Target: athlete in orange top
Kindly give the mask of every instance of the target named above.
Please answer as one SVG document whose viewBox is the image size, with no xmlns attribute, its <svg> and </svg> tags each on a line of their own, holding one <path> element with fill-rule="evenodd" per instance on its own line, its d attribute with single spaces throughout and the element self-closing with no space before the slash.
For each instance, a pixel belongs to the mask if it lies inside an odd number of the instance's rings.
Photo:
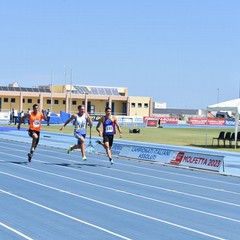
<svg viewBox="0 0 240 240">
<path fill-rule="evenodd" d="M 29 120 L 29 128 L 28 133 L 29 135 L 32 139 L 32 143 L 30 151 L 28 154 L 28 160 L 30 163 L 34 152 L 39 142 L 40 136 L 40 131 L 41 127 L 42 119 L 47 120 L 47 117 L 44 110 L 41 112 L 38 111 L 39 107 L 37 104 L 34 104 L 33 107 L 33 111 L 27 114 L 20 118 L 20 121 L 17 128 L 20 129 L 20 127 L 25 118 L 28 118 Z"/>
</svg>

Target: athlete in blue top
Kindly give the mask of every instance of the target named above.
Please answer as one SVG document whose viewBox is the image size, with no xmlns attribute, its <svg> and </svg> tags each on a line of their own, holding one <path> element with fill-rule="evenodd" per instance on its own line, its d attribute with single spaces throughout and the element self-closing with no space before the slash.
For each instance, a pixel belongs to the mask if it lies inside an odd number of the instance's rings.
<svg viewBox="0 0 240 240">
<path fill-rule="evenodd" d="M 97 123 L 96 129 L 101 137 L 103 137 L 103 142 L 102 142 L 98 140 L 97 142 L 103 146 L 106 150 L 106 152 L 109 158 L 110 163 L 113 164 L 113 162 L 111 152 L 111 148 L 113 143 L 114 135 L 116 132 L 116 126 L 118 130 L 120 135 L 120 138 L 122 138 L 122 134 L 121 129 L 119 125 L 116 117 L 111 115 L 111 108 L 109 107 L 108 106 L 105 110 L 105 116 L 102 116 L 99 120 L 98 125 Z M 100 127 L 102 123 L 103 129 L 101 132 Z"/>
<path fill-rule="evenodd" d="M 72 115 L 65 123 L 60 129 L 61 130 L 63 130 L 66 125 L 71 121 L 74 120 L 74 137 L 78 139 L 77 144 L 74 145 L 69 147 L 68 152 L 69 153 L 75 149 L 81 149 L 82 157 L 83 160 L 87 160 L 86 156 L 85 155 L 85 147 L 84 143 L 86 135 L 86 131 L 87 123 L 89 123 L 91 129 L 92 125 L 92 121 L 88 113 L 85 113 L 85 111 L 84 106 L 80 105 L 78 107 L 78 113 Z"/>
</svg>

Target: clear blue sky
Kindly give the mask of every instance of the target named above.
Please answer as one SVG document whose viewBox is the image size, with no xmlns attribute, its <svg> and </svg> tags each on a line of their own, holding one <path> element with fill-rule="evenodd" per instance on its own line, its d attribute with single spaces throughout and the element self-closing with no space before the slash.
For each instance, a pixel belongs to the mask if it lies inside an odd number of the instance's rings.
<svg viewBox="0 0 240 240">
<path fill-rule="evenodd" d="M 204 108 L 209 105 L 239 97 L 240 69 L 240 1 L 236 0 L 91 0 L 10 0 L 1 2 L 0 11 L 0 26 L 1 32 L 0 53 L 0 85 L 6 85 L 10 83 L 17 82 L 22 86 L 46 85 L 51 83 L 51 71 L 54 84 L 70 83 L 70 73 L 72 69 L 72 80 L 74 84 L 104 86 L 127 87 L 131 96 L 151 96 L 155 102 L 167 102 L 167 107 L 174 108 Z"/>
</svg>

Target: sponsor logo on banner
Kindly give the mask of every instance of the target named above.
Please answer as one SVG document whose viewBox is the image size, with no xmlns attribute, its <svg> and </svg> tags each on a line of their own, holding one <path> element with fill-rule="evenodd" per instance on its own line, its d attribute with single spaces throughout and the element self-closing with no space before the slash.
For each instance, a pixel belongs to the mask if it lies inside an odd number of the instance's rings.
<svg viewBox="0 0 240 240">
<path fill-rule="evenodd" d="M 220 126 L 225 125 L 225 121 L 224 119 L 214 118 L 207 118 L 209 119 L 203 118 L 190 118 L 190 125 L 222 125 Z"/>
<path fill-rule="evenodd" d="M 95 122 L 100 120 L 103 115 L 93 115 L 91 114 L 90 116 L 91 120 Z"/>
<path fill-rule="evenodd" d="M 168 124 L 178 124 L 178 118 L 174 117 L 160 117 L 160 119 L 161 123 Z"/>
<path fill-rule="evenodd" d="M 125 124 L 132 123 L 143 123 L 143 117 L 141 116 L 118 116 L 116 114 L 117 119 L 119 123 L 127 123 Z"/>
<path fill-rule="evenodd" d="M 134 122 L 137 123 L 143 123 L 143 117 L 134 117 Z"/>
<path fill-rule="evenodd" d="M 226 120 L 225 122 L 225 126 L 226 125 L 234 126 L 235 124 L 235 120 Z"/>
<path fill-rule="evenodd" d="M 156 119 L 158 121 L 160 118 L 161 124 L 178 124 L 178 118 L 174 117 L 154 117 L 156 116 L 149 117 L 145 116 L 144 118 L 143 116 L 143 120 L 145 124 L 147 121 L 147 120 L 152 119 Z"/>
<path fill-rule="evenodd" d="M 181 162 L 184 156 L 184 152 L 176 152 L 173 156 L 171 160 L 170 159 L 170 164 L 179 165 Z"/>
<path fill-rule="evenodd" d="M 221 126 L 225 125 L 225 119 L 213 118 L 211 118 L 207 120 L 207 124 L 210 125 L 221 125 Z"/>
</svg>

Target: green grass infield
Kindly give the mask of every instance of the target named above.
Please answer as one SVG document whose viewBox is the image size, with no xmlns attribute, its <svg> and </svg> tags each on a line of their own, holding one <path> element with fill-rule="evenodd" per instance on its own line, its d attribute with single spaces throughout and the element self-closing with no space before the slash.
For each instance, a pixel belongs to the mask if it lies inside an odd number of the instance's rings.
<svg viewBox="0 0 240 240">
<path fill-rule="evenodd" d="M 240 152 L 240 147 L 235 148 L 232 142 L 233 146 L 229 146 L 229 141 L 226 141 L 226 145 L 225 147 L 223 141 L 220 141 L 219 147 L 216 139 L 214 141 L 212 146 L 212 139 L 218 137 L 220 131 L 226 131 L 234 132 L 234 128 L 179 128 L 152 128 L 140 127 L 140 133 L 130 133 L 128 129 L 139 128 L 135 127 L 122 126 L 123 139 L 126 140 L 155 143 L 161 144 L 174 145 L 194 147 L 198 147 L 219 150 L 229 151 L 236 152 Z M 61 133 L 59 130 L 62 125 L 49 125 L 51 126 L 42 125 L 42 130 Z M 73 134 L 73 126 L 69 125 L 64 128 L 63 133 Z M 92 136 L 97 137 L 98 135 L 95 126 L 92 129 Z M 116 140 L 120 138 L 118 132 L 115 136 Z M 88 129 L 88 137 L 89 135 L 89 127 Z"/>
</svg>

